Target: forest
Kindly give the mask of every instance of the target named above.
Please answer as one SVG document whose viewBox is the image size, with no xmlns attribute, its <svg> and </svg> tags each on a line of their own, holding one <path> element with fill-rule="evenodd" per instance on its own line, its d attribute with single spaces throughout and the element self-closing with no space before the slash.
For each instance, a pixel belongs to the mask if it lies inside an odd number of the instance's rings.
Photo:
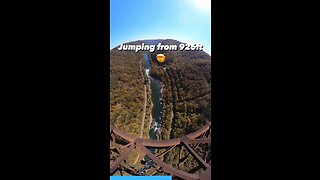
<svg viewBox="0 0 320 180">
<path fill-rule="evenodd" d="M 121 129 L 135 136 L 139 136 L 144 103 L 144 81 L 146 78 L 143 67 L 144 60 L 141 58 L 143 57 L 140 53 L 136 53 L 132 51 L 119 51 L 115 48 L 110 51 L 110 122 L 115 124 L 116 127 Z M 150 121 L 150 115 L 151 111 L 150 102 L 150 98 L 148 98 L 146 117 L 146 121 Z M 147 93 L 150 94 L 149 88 L 147 88 Z M 148 134 L 146 131 L 142 134 Z M 149 123 L 145 123 L 145 127 L 146 125 Z"/>
<path fill-rule="evenodd" d="M 161 63 L 157 62 L 155 57 L 158 52 L 152 53 L 151 52 L 152 64 L 150 72 L 152 77 L 159 79 L 162 83 L 164 87 L 162 97 L 163 95 L 164 106 L 162 115 L 163 117 L 163 125 L 162 129 L 163 139 L 173 138 L 181 136 L 194 131 L 200 128 L 204 124 L 212 120 L 210 119 L 211 111 L 211 57 L 207 54 L 201 51 L 168 51 L 166 52 L 162 51 L 161 53 L 165 54 L 166 58 L 166 63 Z M 179 44 L 180 42 L 172 40 L 163 41 L 163 44 Z"/>
<path fill-rule="evenodd" d="M 210 121 L 211 121 L 211 95 L 212 91 L 211 78 L 211 57 L 204 52 L 200 51 L 163 51 L 159 52 L 151 53 L 152 62 L 152 67 L 150 72 L 152 77 L 159 79 L 163 85 L 163 105 L 161 133 L 161 140 L 169 139 L 181 137 L 197 130 Z M 180 148 L 175 148 L 174 150 L 169 152 L 164 158 L 165 162 L 172 164 L 175 167 L 181 166 L 185 171 L 189 171 L 195 162 L 189 156 L 182 166 L 178 160 L 181 154 L 186 153 Z M 166 63 L 160 63 L 155 60 L 157 53 L 163 53 L 166 57 Z M 167 40 L 162 42 L 165 44 L 179 44 L 180 42 L 173 40 Z M 209 147 L 203 146 L 198 147 L 198 151 L 205 151 Z"/>
</svg>

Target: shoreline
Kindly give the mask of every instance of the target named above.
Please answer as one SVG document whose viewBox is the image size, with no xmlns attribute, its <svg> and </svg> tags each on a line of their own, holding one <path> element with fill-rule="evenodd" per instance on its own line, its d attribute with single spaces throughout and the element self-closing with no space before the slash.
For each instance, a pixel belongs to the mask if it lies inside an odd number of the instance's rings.
<svg viewBox="0 0 320 180">
<path fill-rule="evenodd" d="M 150 78 L 148 78 L 149 84 L 150 99 L 150 103 L 151 101 L 150 106 L 151 111 L 150 115 L 150 119 L 148 127 L 148 131 L 147 138 L 149 139 L 151 138 L 150 135 L 151 128 L 153 119 L 152 113 L 153 109 L 152 94 L 151 86 L 151 82 Z"/>
</svg>

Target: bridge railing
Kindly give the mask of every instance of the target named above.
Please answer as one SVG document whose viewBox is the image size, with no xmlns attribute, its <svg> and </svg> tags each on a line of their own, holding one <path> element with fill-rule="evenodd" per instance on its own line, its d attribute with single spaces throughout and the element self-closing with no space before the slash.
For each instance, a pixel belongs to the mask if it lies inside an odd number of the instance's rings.
<svg viewBox="0 0 320 180">
<path fill-rule="evenodd" d="M 115 128 L 113 124 L 110 128 L 110 132 L 120 137 L 129 142 L 129 143 L 123 152 L 121 152 L 120 157 L 117 157 L 114 162 L 110 165 L 110 173 L 113 174 L 117 170 L 119 166 L 127 157 L 134 149 L 138 149 L 147 155 L 158 165 L 166 172 L 179 177 L 187 180 L 210 179 L 211 175 L 211 166 L 195 152 L 195 148 L 191 148 L 190 144 L 211 144 L 211 138 L 209 138 L 195 139 L 202 135 L 211 130 L 211 122 L 198 130 L 185 136 L 178 138 L 167 140 L 156 140 L 137 138 L 130 135 L 116 128 Z M 174 147 L 178 145 L 183 145 L 187 150 L 199 164 L 205 169 L 204 173 L 199 175 L 186 172 L 180 170 L 164 162 L 146 148 L 148 147 L 159 148 L 170 147 Z"/>
</svg>

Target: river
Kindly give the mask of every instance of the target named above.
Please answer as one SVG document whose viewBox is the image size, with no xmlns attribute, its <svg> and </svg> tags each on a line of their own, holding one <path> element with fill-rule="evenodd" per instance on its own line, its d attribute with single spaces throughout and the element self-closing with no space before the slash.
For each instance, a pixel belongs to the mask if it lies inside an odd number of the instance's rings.
<svg viewBox="0 0 320 180">
<path fill-rule="evenodd" d="M 161 122 L 161 113 L 162 109 L 161 98 L 161 84 L 159 80 L 152 78 L 149 74 L 151 66 L 150 60 L 147 52 L 144 56 L 145 63 L 144 65 L 145 71 L 150 80 L 151 84 L 152 101 L 153 105 L 152 110 L 152 126 L 150 130 L 149 135 L 151 139 L 157 140 L 158 138 L 156 135 L 156 131 L 159 130 Z"/>
<path fill-rule="evenodd" d="M 160 138 L 161 137 L 157 136 L 157 132 L 158 130 L 159 132 L 162 119 L 161 118 L 162 105 L 161 102 L 161 84 L 159 80 L 152 78 L 149 74 L 151 67 L 151 65 L 149 57 L 149 53 L 146 52 L 144 55 L 144 67 L 146 74 L 149 78 L 150 79 L 151 87 L 152 105 L 153 103 L 152 110 L 152 120 L 151 127 L 149 133 L 150 139 L 156 140 Z M 140 171 L 142 171 L 147 169 L 154 164 L 151 160 L 145 165 L 147 166 Z M 147 156 L 145 156 L 145 161 L 151 159 Z M 155 151 L 155 149 L 151 148 L 148 149 L 153 152 Z"/>
</svg>

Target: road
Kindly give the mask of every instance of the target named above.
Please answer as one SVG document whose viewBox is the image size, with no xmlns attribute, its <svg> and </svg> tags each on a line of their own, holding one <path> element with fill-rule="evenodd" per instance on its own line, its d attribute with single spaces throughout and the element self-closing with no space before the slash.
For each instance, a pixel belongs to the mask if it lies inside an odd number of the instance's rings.
<svg viewBox="0 0 320 180">
<path fill-rule="evenodd" d="M 144 125 L 146 112 L 147 98 L 146 85 L 144 85 L 144 105 L 142 118 L 141 125 L 140 130 L 141 128 L 140 133 L 140 138 L 142 138 L 143 134 Z"/>
<path fill-rule="evenodd" d="M 141 122 L 140 133 L 139 137 L 142 138 L 143 136 L 143 132 L 145 120 L 146 113 L 147 97 L 146 85 L 144 85 L 144 104 L 142 117 Z M 141 154 L 138 154 L 134 163 L 133 163 L 134 165 L 138 162 L 140 155 Z M 144 77 L 143 72 L 141 66 L 141 60 L 140 63 L 140 68 L 143 80 L 144 83 Z"/>
</svg>

